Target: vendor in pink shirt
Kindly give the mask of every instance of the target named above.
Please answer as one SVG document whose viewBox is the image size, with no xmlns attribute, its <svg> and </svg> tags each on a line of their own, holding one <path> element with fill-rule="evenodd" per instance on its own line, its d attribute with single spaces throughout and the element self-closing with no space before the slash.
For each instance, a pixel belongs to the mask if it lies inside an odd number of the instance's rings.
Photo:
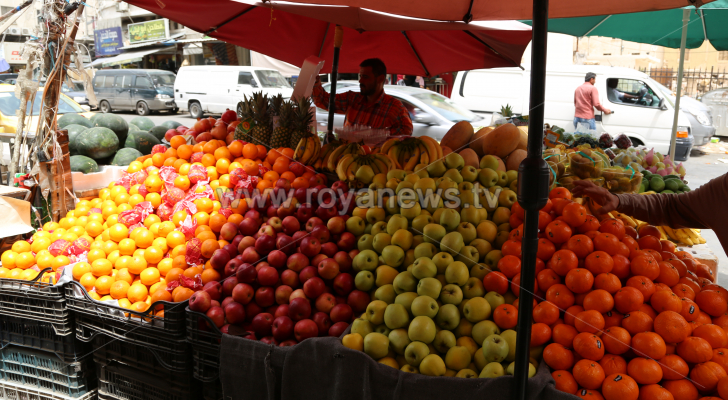
<svg viewBox="0 0 728 400">
<path fill-rule="evenodd" d="M 599 101 L 598 89 L 594 86 L 596 75 L 595 73 L 590 72 L 585 75 L 585 82 L 575 90 L 574 98 L 575 110 L 574 127 L 576 128 L 578 123 L 588 123 L 591 130 L 596 130 L 595 118 L 594 113 L 594 108 L 601 111 L 606 115 L 611 114 L 610 110 L 602 106 Z"/>
</svg>

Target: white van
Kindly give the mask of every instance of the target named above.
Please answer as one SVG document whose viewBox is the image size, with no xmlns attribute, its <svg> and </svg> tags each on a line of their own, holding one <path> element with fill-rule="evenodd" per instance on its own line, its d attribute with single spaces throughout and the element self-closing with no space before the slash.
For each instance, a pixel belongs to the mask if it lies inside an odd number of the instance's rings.
<svg viewBox="0 0 728 400">
<path fill-rule="evenodd" d="M 218 114 L 222 113 L 227 109 L 237 109 L 239 102 L 243 100 L 245 94 L 249 99 L 253 92 L 261 91 L 271 97 L 280 94 L 287 99 L 292 95 L 293 89 L 280 72 L 274 69 L 243 66 L 226 66 L 207 65 L 203 66 L 186 66 L 179 69 L 174 86 L 174 95 L 176 104 L 182 109 L 187 108 L 192 118 L 200 118 L 206 113 Z"/>
<path fill-rule="evenodd" d="M 606 66 L 568 66 L 547 66 L 545 117 L 544 122 L 557 125 L 569 132 L 574 132 L 574 90 L 583 84 L 586 72 L 596 73 L 595 85 L 598 90 L 601 104 L 615 113 L 601 116 L 603 121 L 596 123 L 598 132 L 608 132 L 614 136 L 623 132 L 637 145 L 642 144 L 664 154 L 668 154 L 674 113 L 674 107 L 648 75 L 632 69 Z M 458 73 L 451 96 L 453 101 L 473 111 L 486 112 L 497 112 L 507 104 L 511 105 L 514 114 L 529 115 L 530 71 L 517 68 L 500 68 L 468 71 Z M 677 159 L 685 158 L 689 155 L 693 140 L 690 131 L 690 122 L 681 111 L 678 118 L 678 134 Z M 618 92 L 636 97 L 620 101 L 608 87 L 608 82 L 616 85 Z M 598 119 L 602 112 L 595 110 Z"/>
</svg>

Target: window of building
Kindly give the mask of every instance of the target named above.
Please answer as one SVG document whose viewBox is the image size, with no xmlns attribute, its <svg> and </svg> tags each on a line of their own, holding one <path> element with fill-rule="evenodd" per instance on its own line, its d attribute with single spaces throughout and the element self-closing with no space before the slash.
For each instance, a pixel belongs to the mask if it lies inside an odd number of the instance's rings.
<svg viewBox="0 0 728 400">
<path fill-rule="evenodd" d="M 612 53 L 603 53 L 604 56 L 608 56 L 612 55 Z"/>
<path fill-rule="evenodd" d="M 639 52 L 635 52 L 637 53 L 630 53 L 633 55 L 638 55 L 642 54 Z"/>
<path fill-rule="evenodd" d="M 14 7 L 12 7 L 0 6 L 0 15 L 4 15 L 8 13 L 14 9 Z"/>
<path fill-rule="evenodd" d="M 728 51 L 719 51 L 718 58 L 719 61 L 727 61 L 728 59 Z"/>
</svg>

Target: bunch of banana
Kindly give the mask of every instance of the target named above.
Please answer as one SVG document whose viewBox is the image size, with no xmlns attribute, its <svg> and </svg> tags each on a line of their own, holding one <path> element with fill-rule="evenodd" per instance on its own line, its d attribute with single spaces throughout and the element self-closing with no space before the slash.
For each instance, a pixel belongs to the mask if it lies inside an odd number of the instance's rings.
<svg viewBox="0 0 728 400">
<path fill-rule="evenodd" d="M 364 155 L 365 153 L 360 143 L 348 143 L 346 144 L 342 144 L 337 147 L 332 151 L 330 151 L 326 157 L 322 157 L 321 169 L 323 169 L 329 172 L 335 172 L 338 164 L 345 154 L 351 154 Z"/>
<path fill-rule="evenodd" d="M 335 140 L 328 143 L 323 146 L 319 155 L 313 165 L 315 169 L 319 170 L 323 169 L 326 170 L 326 164 L 329 156 L 340 146 L 345 143 L 339 140 Z"/>
<path fill-rule="evenodd" d="M 668 239 L 673 241 L 677 243 L 689 246 L 706 243 L 706 241 L 700 234 L 698 230 L 694 229 L 685 228 L 677 229 L 673 229 L 669 227 L 665 226 L 657 226 L 658 230 L 660 230 L 661 234 L 665 236 L 664 239 Z"/>
<path fill-rule="evenodd" d="M 318 157 L 321 151 L 321 145 L 320 140 L 317 135 L 310 135 L 303 138 L 299 141 L 294 153 L 294 160 L 305 165 L 312 165 Z"/>
<path fill-rule="evenodd" d="M 340 180 L 352 183 L 361 183 L 362 185 L 369 185 L 374 175 L 381 174 L 386 174 L 392 169 L 394 169 L 394 161 L 385 154 L 378 153 L 369 155 L 351 154 L 347 154 L 343 156 L 336 166 L 336 172 Z M 369 167 L 370 171 L 362 167 Z"/>
<path fill-rule="evenodd" d="M 442 149 L 436 141 L 429 137 L 424 136 L 415 138 L 407 138 L 403 140 L 393 138 L 386 141 L 382 146 L 380 150 L 381 154 L 386 154 L 394 161 L 396 169 L 402 169 L 406 171 L 413 171 L 416 165 L 421 164 L 427 165 L 440 159 L 444 156 Z"/>
</svg>

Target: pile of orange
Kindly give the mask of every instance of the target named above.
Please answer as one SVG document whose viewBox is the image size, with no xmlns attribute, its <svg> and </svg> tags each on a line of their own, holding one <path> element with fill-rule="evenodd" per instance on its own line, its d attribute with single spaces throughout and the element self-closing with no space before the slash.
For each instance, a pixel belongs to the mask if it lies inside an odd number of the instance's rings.
<svg viewBox="0 0 728 400">
<path fill-rule="evenodd" d="M 536 296 L 541 302 L 534 308 L 532 346 L 550 343 L 543 350 L 543 360 L 550 368 L 558 389 L 585 398 L 615 400 L 659 399 L 692 400 L 714 395 L 728 400 L 728 291 L 716 284 L 709 268 L 693 259 L 689 253 L 677 250 L 672 242 L 661 240 L 655 227 L 645 226 L 638 233 L 617 219 L 608 218 L 600 220 L 572 199 L 569 191 L 561 188 L 552 191 L 549 201 L 540 216 L 542 228 L 538 249 Z M 490 273 L 483 279 L 487 291 L 510 281 L 517 287 L 521 263 L 515 269 L 513 259 L 519 261 L 522 226 L 511 232 L 510 239 L 502 246 L 503 257 L 498 265 L 499 271 Z M 523 209 L 516 203 L 511 212 L 517 218 L 523 218 Z"/>
</svg>

